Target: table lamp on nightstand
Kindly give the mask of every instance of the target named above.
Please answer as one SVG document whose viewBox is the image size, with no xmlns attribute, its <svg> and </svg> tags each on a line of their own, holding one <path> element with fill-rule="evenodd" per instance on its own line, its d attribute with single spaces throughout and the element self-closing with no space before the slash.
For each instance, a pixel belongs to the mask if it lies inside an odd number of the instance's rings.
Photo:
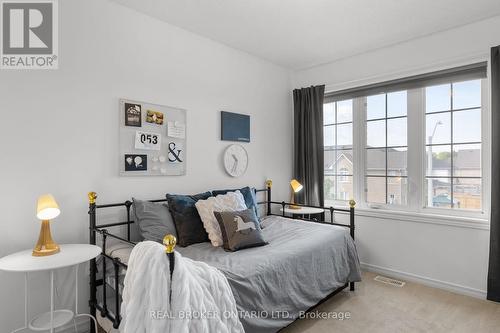
<svg viewBox="0 0 500 333">
<path fill-rule="evenodd" d="M 296 179 L 292 179 L 290 183 L 291 189 L 292 187 L 291 203 L 289 206 L 290 209 L 300 209 L 301 207 L 295 205 L 295 194 L 299 192 L 303 189 L 303 185 L 299 183 Z"/>
<path fill-rule="evenodd" d="M 37 207 L 37 218 L 43 221 L 41 225 L 40 233 L 38 241 L 33 250 L 32 255 L 35 256 L 47 256 L 55 254 L 59 252 L 60 250 L 59 246 L 53 240 L 51 236 L 50 225 L 50 220 L 56 218 L 60 214 L 60 210 L 58 205 L 53 196 L 49 194 L 46 194 L 39 197 Z"/>
</svg>

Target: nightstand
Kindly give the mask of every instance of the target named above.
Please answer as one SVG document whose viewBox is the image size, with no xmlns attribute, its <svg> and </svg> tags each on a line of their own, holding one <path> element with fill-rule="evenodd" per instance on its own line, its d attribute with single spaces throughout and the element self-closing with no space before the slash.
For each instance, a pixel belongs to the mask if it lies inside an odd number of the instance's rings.
<svg viewBox="0 0 500 333">
<path fill-rule="evenodd" d="M 82 313 L 78 313 L 78 265 L 97 257 L 102 251 L 100 247 L 94 245 L 84 244 L 64 244 L 60 246 L 60 252 L 53 255 L 38 257 L 32 256 L 32 249 L 19 252 L 0 258 L 0 270 L 11 272 L 24 272 L 25 304 L 25 314 L 24 327 L 15 329 L 12 333 L 28 329 L 35 331 L 44 331 L 48 330 L 53 333 L 55 329 L 65 325 L 77 317 L 86 316 L 91 318 L 94 322 L 97 331 L 97 323 L 95 318 L 88 314 Z M 38 271 L 50 271 L 50 311 L 36 316 L 30 320 L 28 314 L 28 273 Z M 54 310 L 54 271 L 58 269 L 71 266 L 75 266 L 75 311 L 67 309 L 62 309 Z"/>
<path fill-rule="evenodd" d="M 316 215 L 324 213 L 324 209 L 319 208 L 307 207 L 301 207 L 296 209 L 288 208 L 290 207 L 285 207 L 284 209 L 284 213 L 287 214 L 291 214 L 294 218 L 298 216 L 300 216 L 304 219 L 307 214 L 307 218 L 310 219 L 312 215 Z M 280 208 L 280 211 L 283 212 L 283 208 Z"/>
</svg>

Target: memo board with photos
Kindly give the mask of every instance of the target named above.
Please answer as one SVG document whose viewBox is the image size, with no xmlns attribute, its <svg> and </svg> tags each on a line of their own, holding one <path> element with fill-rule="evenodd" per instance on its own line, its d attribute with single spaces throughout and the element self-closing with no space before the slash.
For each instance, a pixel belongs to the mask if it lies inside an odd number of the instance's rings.
<svg viewBox="0 0 500 333">
<path fill-rule="evenodd" d="M 119 103 L 120 115 L 120 124 L 119 128 L 120 142 L 119 175 L 124 176 L 161 176 L 186 175 L 186 110 L 172 107 L 130 100 L 120 99 Z"/>
</svg>

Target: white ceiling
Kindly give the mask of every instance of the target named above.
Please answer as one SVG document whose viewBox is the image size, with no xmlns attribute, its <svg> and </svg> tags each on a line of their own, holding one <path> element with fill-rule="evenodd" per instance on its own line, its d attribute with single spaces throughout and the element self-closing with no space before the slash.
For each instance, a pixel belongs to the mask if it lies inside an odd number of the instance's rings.
<svg viewBox="0 0 500 333">
<path fill-rule="evenodd" d="M 187 30 L 286 67 L 293 69 L 302 69 L 430 34 L 477 21 L 500 14 L 500 0 L 494 0 L 280 0 L 113 0 L 126 6 Z"/>
</svg>

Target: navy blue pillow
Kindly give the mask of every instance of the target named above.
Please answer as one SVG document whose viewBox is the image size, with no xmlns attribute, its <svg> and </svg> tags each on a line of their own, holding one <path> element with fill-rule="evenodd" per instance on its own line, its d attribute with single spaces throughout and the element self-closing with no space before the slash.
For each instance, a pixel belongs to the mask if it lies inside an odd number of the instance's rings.
<svg viewBox="0 0 500 333">
<path fill-rule="evenodd" d="M 208 235 L 204 227 L 195 205 L 198 200 L 205 200 L 212 196 L 210 191 L 194 195 L 181 195 L 167 194 L 166 196 L 168 204 L 177 232 L 177 243 L 183 247 L 188 246 L 192 244 L 205 242 L 209 241 Z"/>
<path fill-rule="evenodd" d="M 247 186 L 243 188 L 239 189 L 216 190 L 213 190 L 212 193 L 213 196 L 216 196 L 220 194 L 225 194 L 228 192 L 234 192 L 238 190 L 239 190 L 242 195 L 243 195 L 247 208 L 252 209 L 253 209 L 258 220 L 260 222 L 258 211 L 257 203 L 255 194 L 255 190 Z"/>
</svg>

